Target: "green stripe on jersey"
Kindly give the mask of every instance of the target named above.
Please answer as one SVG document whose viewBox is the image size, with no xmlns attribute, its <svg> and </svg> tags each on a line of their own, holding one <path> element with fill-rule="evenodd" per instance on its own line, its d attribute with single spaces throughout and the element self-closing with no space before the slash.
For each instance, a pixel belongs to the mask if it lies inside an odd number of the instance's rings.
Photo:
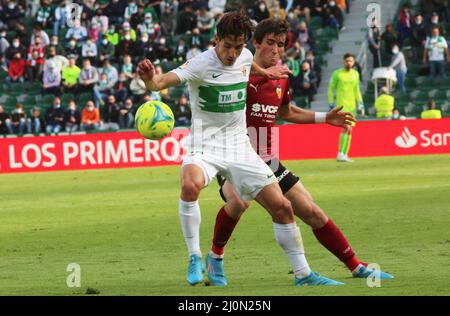
<svg viewBox="0 0 450 316">
<path fill-rule="evenodd" d="M 200 106 L 203 111 L 213 112 L 220 113 L 225 113 L 237 111 L 244 109 L 246 104 L 246 98 L 247 82 L 242 82 L 237 84 L 232 85 L 220 86 L 199 86 L 199 92 Z"/>
</svg>

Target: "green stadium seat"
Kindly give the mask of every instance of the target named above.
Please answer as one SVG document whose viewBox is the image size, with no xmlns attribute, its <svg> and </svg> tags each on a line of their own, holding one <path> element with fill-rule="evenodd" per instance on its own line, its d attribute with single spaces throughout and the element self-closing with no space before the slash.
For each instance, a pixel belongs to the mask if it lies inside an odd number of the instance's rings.
<svg viewBox="0 0 450 316">
<path fill-rule="evenodd" d="M 427 104 L 430 98 L 429 96 L 429 92 L 426 90 L 421 90 L 414 99 L 414 103 L 417 107 L 418 105 L 421 106 Z"/>
<path fill-rule="evenodd" d="M 23 102 L 24 106 L 28 106 L 26 105 L 32 106 L 36 105 L 36 99 L 34 95 L 26 95 L 26 96 Z"/>
<path fill-rule="evenodd" d="M 75 96 L 73 94 L 69 93 L 66 93 L 61 96 L 61 102 L 63 105 L 67 105 L 68 104 L 70 100 L 75 100 Z"/>
<path fill-rule="evenodd" d="M 42 86 L 40 82 L 28 82 L 25 88 L 27 93 L 35 96 L 40 94 Z"/>
<path fill-rule="evenodd" d="M 82 93 L 79 97 L 78 104 L 82 109 L 84 107 L 86 102 L 92 100 L 93 100 L 92 94 L 88 92 L 84 92 L 86 93 Z"/>
<path fill-rule="evenodd" d="M 10 112 L 15 106 L 18 102 L 17 97 L 13 96 L 9 96 L 6 100 L 4 104 L 5 106 L 5 110 L 8 109 L 6 112 Z"/>
<path fill-rule="evenodd" d="M 39 103 L 43 108 L 46 108 L 52 105 L 55 97 L 51 94 L 46 94 Z"/>
<path fill-rule="evenodd" d="M 16 96 L 16 97 L 21 95 L 22 94 L 24 89 L 24 85 L 20 83 L 12 83 L 11 86 L 11 90 L 7 93 L 12 96 Z"/>
</svg>

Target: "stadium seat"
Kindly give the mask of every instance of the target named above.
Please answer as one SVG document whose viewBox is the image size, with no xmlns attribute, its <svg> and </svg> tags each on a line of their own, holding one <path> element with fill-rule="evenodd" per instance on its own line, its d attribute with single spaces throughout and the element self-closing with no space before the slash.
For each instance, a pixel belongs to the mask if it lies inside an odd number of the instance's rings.
<svg viewBox="0 0 450 316">
<path fill-rule="evenodd" d="M 40 105 L 45 108 L 46 108 L 52 105 L 55 97 L 51 94 L 46 94 L 48 95 L 43 96 L 42 101 L 41 99 Z"/>
<path fill-rule="evenodd" d="M 26 90 L 28 94 L 35 95 L 35 96 L 40 94 L 41 92 L 41 87 L 42 87 L 40 82 L 28 82 L 26 86 Z"/>
<path fill-rule="evenodd" d="M 7 93 L 11 96 L 16 96 L 16 97 L 21 95 L 22 94 L 24 89 L 24 85 L 20 83 L 12 83 L 11 86 L 11 90 Z"/>
<path fill-rule="evenodd" d="M 63 94 L 61 98 L 61 102 L 63 106 L 67 106 L 69 102 L 70 101 L 75 99 L 75 96 L 74 95 L 70 93 L 65 93 L 67 94 Z"/>
<path fill-rule="evenodd" d="M 86 93 L 82 93 L 79 97 L 78 104 L 80 107 L 84 107 L 87 101 L 93 100 L 92 94 L 88 92 L 84 92 Z"/>
<path fill-rule="evenodd" d="M 426 90 L 421 90 L 416 96 L 414 99 L 414 103 L 417 107 L 419 105 L 421 106 L 427 104 L 430 98 L 429 96 L 429 92 Z"/>
<path fill-rule="evenodd" d="M 13 96 L 9 96 L 6 100 L 4 106 L 5 104 L 5 111 L 10 112 L 15 106 L 18 102 L 17 97 Z M 7 109 L 9 110 L 6 110 Z"/>
<path fill-rule="evenodd" d="M 295 96 L 294 96 L 293 100 L 298 107 L 303 108 L 310 108 L 310 104 L 308 99 L 307 97 Z"/>
<path fill-rule="evenodd" d="M 33 107 L 32 106 L 36 105 L 36 100 L 34 95 L 26 95 L 25 99 L 24 99 L 23 103 L 25 107 L 29 106 Z"/>
</svg>

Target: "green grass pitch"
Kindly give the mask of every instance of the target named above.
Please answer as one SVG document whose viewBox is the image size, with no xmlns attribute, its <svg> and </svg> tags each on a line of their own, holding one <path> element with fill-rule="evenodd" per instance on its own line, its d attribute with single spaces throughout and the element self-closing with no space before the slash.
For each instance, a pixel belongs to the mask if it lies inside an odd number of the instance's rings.
<svg viewBox="0 0 450 316">
<path fill-rule="evenodd" d="M 186 284 L 187 254 L 178 219 L 179 167 L 144 168 L 0 175 L 0 295 L 84 295 L 87 288 L 97 289 L 101 295 L 404 295 L 450 295 L 450 155 L 366 159 L 357 159 L 354 164 L 339 164 L 332 160 L 300 161 L 286 162 L 287 166 L 299 176 L 321 206 L 343 231 L 361 260 L 378 263 L 382 269 L 395 275 L 395 279 L 383 281 L 379 288 L 368 287 L 365 280 L 352 278 L 343 265 L 317 242 L 307 226 L 300 224 L 308 260 L 313 270 L 346 283 L 340 287 L 294 287 L 288 259 L 275 242 L 270 217 L 260 206 L 253 204 L 241 220 L 226 250 L 225 267 L 230 286 L 222 288 L 200 285 L 193 287 Z M 209 250 L 216 213 L 222 204 L 217 191 L 217 183 L 213 184 L 202 192 L 200 199 L 202 211 L 201 242 L 204 254 Z M 81 288 L 69 288 L 66 284 L 68 263 L 78 263 L 81 268 Z"/>
</svg>

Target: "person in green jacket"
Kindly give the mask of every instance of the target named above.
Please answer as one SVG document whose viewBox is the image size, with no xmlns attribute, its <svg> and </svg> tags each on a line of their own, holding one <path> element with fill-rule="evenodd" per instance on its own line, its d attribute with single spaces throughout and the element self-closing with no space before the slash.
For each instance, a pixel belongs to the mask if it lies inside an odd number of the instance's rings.
<svg viewBox="0 0 450 316">
<path fill-rule="evenodd" d="M 428 110 L 422 112 L 421 115 L 421 119 L 441 119 L 442 117 L 441 111 L 438 109 L 436 109 L 436 104 L 434 100 L 429 100 L 427 106 Z"/>
<path fill-rule="evenodd" d="M 349 112 L 356 116 L 356 107 L 358 104 L 358 109 L 364 114 L 364 106 L 359 86 L 360 78 L 359 73 L 352 68 L 355 64 L 355 57 L 351 54 L 348 53 L 344 55 L 344 68 L 337 69 L 333 72 L 329 86 L 328 93 L 328 100 L 330 108 L 331 109 L 335 107 L 343 107 L 342 111 Z M 339 144 L 339 149 L 337 157 L 337 162 L 353 162 L 353 160 L 349 159 L 348 154 L 350 147 L 353 127 L 347 125 L 341 132 Z"/>
<path fill-rule="evenodd" d="M 375 103 L 376 115 L 377 118 L 385 118 L 387 119 L 392 117 L 392 113 L 394 109 L 394 97 L 389 95 L 388 92 L 387 87 L 383 86 L 380 90 L 380 96 L 376 99 Z"/>
</svg>

